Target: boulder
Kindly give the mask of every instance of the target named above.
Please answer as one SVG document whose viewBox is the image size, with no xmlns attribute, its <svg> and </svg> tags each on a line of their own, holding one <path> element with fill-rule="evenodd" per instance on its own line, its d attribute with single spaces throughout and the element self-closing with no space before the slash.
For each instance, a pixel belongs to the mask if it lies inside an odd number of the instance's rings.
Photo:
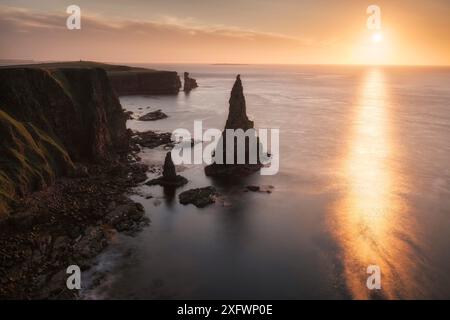
<svg viewBox="0 0 450 320">
<path fill-rule="evenodd" d="M 133 142 L 147 148 L 155 148 L 159 146 L 168 144 L 172 143 L 172 142 L 171 138 L 172 134 L 168 132 L 157 132 L 153 131 L 149 130 L 151 131 L 139 132 L 134 132 L 135 136 L 132 138 Z"/>
<path fill-rule="evenodd" d="M 202 208 L 206 206 L 215 202 L 218 195 L 219 195 L 215 188 L 209 185 L 208 187 L 192 189 L 183 192 L 179 195 L 179 199 L 180 203 L 184 205 L 188 204 L 192 204 L 197 207 Z"/>
<path fill-rule="evenodd" d="M 151 112 L 148 113 L 138 118 L 138 120 L 143 121 L 154 121 L 167 118 L 168 116 L 159 109 L 158 110 Z"/>
</svg>

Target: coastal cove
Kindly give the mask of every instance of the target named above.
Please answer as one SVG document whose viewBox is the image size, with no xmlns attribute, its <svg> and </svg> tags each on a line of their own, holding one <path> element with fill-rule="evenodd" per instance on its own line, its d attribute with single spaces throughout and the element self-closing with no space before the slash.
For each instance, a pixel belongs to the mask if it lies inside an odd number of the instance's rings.
<svg viewBox="0 0 450 320">
<path fill-rule="evenodd" d="M 86 276 L 93 285 L 82 290 L 82 297 L 88 299 L 125 297 L 142 299 L 241 298 L 263 299 L 284 298 L 367 298 L 365 267 L 375 262 L 381 266 L 384 280 L 381 296 L 390 298 L 445 297 L 450 281 L 445 271 L 449 257 L 445 249 L 445 240 L 438 234 L 446 234 L 450 226 L 445 220 L 449 187 L 449 172 L 445 164 L 450 151 L 444 140 L 434 137 L 450 135 L 445 107 L 450 92 L 441 85 L 449 76 L 449 70 L 436 68 L 389 68 L 310 66 L 264 66 L 152 65 L 146 67 L 190 72 L 199 85 L 194 91 L 176 96 L 124 96 L 120 98 L 121 105 L 134 116 L 126 124 L 131 130 L 169 132 L 181 127 L 193 130 L 194 120 L 202 120 L 205 128 L 224 128 L 230 91 L 237 73 L 241 74 L 247 103 L 247 113 L 259 128 L 280 128 L 280 172 L 274 176 L 253 175 L 236 182 L 222 182 L 205 176 L 203 165 L 177 166 L 177 173 L 190 181 L 171 195 L 165 194 L 162 187 L 145 185 L 135 188 L 131 199 L 142 204 L 151 223 L 133 238 L 119 235 L 114 243 L 97 259 L 96 266 Z M 213 185 L 222 196 L 219 201 L 202 209 L 178 203 L 178 195 L 186 190 Z M 143 147 L 139 155 L 144 164 L 157 169 L 148 175 L 149 180 L 158 177 L 167 150 L 161 146 L 150 150 Z M 135 119 L 147 112 L 159 109 L 169 117 L 147 123 Z M 416 117 L 424 103 L 428 105 L 427 122 Z M 250 184 L 264 189 L 272 185 L 271 193 L 247 191 Z M 431 84 L 436 88 L 432 99 L 422 91 Z M 359 230 L 357 226 L 369 231 L 370 246 Z M 422 183 L 412 185 L 410 181 L 420 176 Z M 364 174 L 366 169 L 378 175 Z M 362 252 L 370 252 L 367 261 Z M 360 127 L 363 118 L 367 129 Z M 424 151 L 416 150 L 418 142 Z M 390 163 L 391 170 L 383 169 Z M 374 97 L 382 93 L 382 99 Z"/>
<path fill-rule="evenodd" d="M 385 299 L 442 298 L 450 296 L 449 256 L 446 236 L 449 232 L 450 172 L 448 167 L 450 127 L 448 108 L 450 68 L 405 67 L 226 65 L 155 65 L 117 66 L 82 61 L 78 62 L 0 67 L 0 128 L 3 139 L 0 148 L 0 297 L 31 299 Z M 262 162 L 227 165 L 198 162 L 174 164 L 172 133 L 179 128 L 198 133 L 183 143 L 189 148 L 211 147 L 201 134 L 213 129 L 223 135 L 227 129 L 275 129 L 279 134 L 279 167 L 273 175 L 264 175 Z M 81 267 L 81 291 L 66 288 L 66 269 L 70 264 Z M 381 289 L 367 290 L 367 267 L 374 265 L 381 270 Z M 171 80 L 155 89 L 150 85 L 157 77 Z M 133 92 L 131 83 L 146 84 Z M 203 128 L 195 128 L 200 120 Z"/>
</svg>

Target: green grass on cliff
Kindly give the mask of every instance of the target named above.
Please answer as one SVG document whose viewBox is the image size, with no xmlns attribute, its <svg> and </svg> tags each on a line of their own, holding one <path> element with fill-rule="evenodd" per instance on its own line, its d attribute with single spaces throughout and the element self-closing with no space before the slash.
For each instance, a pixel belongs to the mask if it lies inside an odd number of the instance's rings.
<svg viewBox="0 0 450 320">
<path fill-rule="evenodd" d="M 0 143 L 0 217 L 8 213 L 9 206 L 15 197 L 26 194 L 29 191 L 35 190 L 47 185 L 53 181 L 56 175 L 69 169 L 73 165 L 66 151 L 53 139 L 30 123 L 23 123 L 16 120 L 0 109 L 0 135 L 2 139 Z"/>
</svg>

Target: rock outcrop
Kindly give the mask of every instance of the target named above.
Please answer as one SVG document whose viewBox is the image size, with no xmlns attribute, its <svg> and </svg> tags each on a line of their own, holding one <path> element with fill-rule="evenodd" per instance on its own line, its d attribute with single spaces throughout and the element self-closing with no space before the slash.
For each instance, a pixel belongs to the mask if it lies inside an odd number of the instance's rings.
<svg viewBox="0 0 450 320">
<path fill-rule="evenodd" d="M 69 173 L 73 168 L 73 162 L 100 162 L 118 157 L 118 153 L 129 151 L 129 134 L 126 128 L 126 117 L 104 69 L 95 68 L 44 68 L 39 66 L 19 67 L 5 67 L 0 69 L 0 132 L 2 139 L 0 146 L 0 216 L 8 211 L 8 203 L 16 196 L 22 196 L 52 183 L 56 177 Z"/>
<path fill-rule="evenodd" d="M 135 134 L 132 138 L 133 142 L 141 146 L 152 149 L 162 145 L 170 146 L 169 145 L 173 144 L 172 139 L 171 140 L 172 134 L 169 132 L 157 132 L 149 130 L 149 131 L 140 132 L 138 131 L 133 133 Z"/>
<path fill-rule="evenodd" d="M 229 101 L 229 113 L 221 139 L 215 151 L 214 159 L 214 163 L 205 167 L 205 173 L 207 176 L 224 177 L 239 177 L 251 174 L 259 170 L 262 166 L 259 157 L 259 151 L 261 147 L 258 138 L 254 134 L 253 139 L 245 138 L 245 162 L 239 165 L 237 160 L 238 146 L 236 139 L 227 147 L 226 130 L 229 129 L 236 130 L 241 129 L 245 132 L 254 128 L 254 122 L 249 120 L 246 111 L 246 103 L 241 80 L 238 74 L 236 80 L 232 89 Z M 226 158 L 226 153 L 232 151 L 228 148 L 234 148 L 234 159 L 233 163 L 227 163 Z M 257 160 L 252 163 L 250 155 L 250 143 L 254 143 L 256 148 L 252 151 L 258 153 L 254 155 Z"/>
<path fill-rule="evenodd" d="M 143 121 L 154 121 L 164 119 L 168 117 L 165 113 L 160 110 L 162 109 L 158 109 L 158 110 L 151 112 L 148 113 L 138 118 L 138 120 Z"/>
<path fill-rule="evenodd" d="M 146 185 L 160 185 L 166 187 L 179 187 L 187 183 L 189 181 L 180 175 L 176 175 L 176 169 L 171 157 L 171 151 L 166 154 L 164 165 L 163 168 L 163 173 L 161 177 L 146 182 Z"/>
<path fill-rule="evenodd" d="M 215 203 L 217 195 L 219 195 L 214 187 L 210 186 L 208 187 L 191 189 L 183 192 L 179 195 L 179 199 L 180 203 L 184 205 L 191 204 L 195 205 L 197 207 L 202 208 L 210 204 Z"/>
<path fill-rule="evenodd" d="M 229 102 L 229 112 L 227 120 L 225 125 L 225 129 L 231 129 L 235 130 L 237 129 L 241 129 L 245 131 L 254 128 L 254 123 L 248 119 L 246 112 L 246 106 L 245 95 L 244 97 L 242 82 L 239 75 L 237 75 L 236 80 L 233 86 L 230 97 Z"/>
<path fill-rule="evenodd" d="M 189 92 L 193 89 L 198 87 L 197 81 L 194 79 L 189 77 L 189 73 L 188 72 L 184 72 L 184 84 L 183 91 L 185 92 Z"/>
</svg>

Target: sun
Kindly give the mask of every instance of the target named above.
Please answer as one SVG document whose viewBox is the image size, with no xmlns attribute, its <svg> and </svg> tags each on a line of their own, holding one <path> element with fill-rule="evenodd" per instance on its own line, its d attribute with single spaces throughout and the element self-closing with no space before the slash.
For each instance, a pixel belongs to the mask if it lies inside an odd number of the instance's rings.
<svg viewBox="0 0 450 320">
<path fill-rule="evenodd" d="M 383 34 L 381 32 L 377 32 L 372 35 L 372 42 L 377 43 L 382 42 L 383 40 Z"/>
</svg>

